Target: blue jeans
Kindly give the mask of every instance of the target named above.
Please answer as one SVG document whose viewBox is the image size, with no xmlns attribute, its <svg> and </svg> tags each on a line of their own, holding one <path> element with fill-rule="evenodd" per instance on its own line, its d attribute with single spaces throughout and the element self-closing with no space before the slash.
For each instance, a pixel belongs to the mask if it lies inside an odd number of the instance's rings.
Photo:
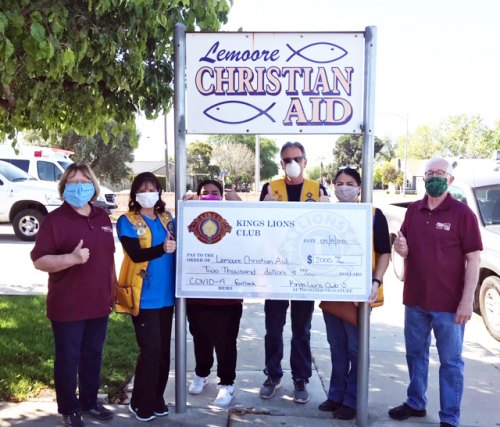
<svg viewBox="0 0 500 427">
<path fill-rule="evenodd" d="M 359 343 L 358 336 L 358 327 L 342 320 L 336 316 L 323 311 L 323 315 L 326 327 L 327 339 L 330 347 L 331 361 L 332 369 L 328 394 L 328 399 L 342 404 L 351 408 L 356 409 L 357 392 L 357 379 L 358 347 Z"/>
<path fill-rule="evenodd" d="M 107 330 L 108 317 L 101 318 L 66 322 L 52 321 L 55 349 L 54 378 L 58 408 L 60 414 L 67 415 L 77 412 L 81 409 L 90 409 L 96 406 L 99 386 L 102 352 Z M 79 399 L 76 394 L 77 382 L 79 390 Z"/>
<path fill-rule="evenodd" d="M 312 360 L 310 346 L 310 334 L 312 315 L 314 308 L 314 301 L 291 301 L 291 322 L 292 332 L 290 361 L 292 377 L 295 380 L 308 380 L 312 374 Z M 286 314 L 290 302 L 286 300 L 266 300 L 264 308 L 266 333 L 265 338 L 265 374 L 274 379 L 280 379 L 283 375 L 281 364 L 283 356 L 283 329 L 286 322 Z"/>
<path fill-rule="evenodd" d="M 464 385 L 464 365 L 462 354 L 464 331 L 464 325 L 455 323 L 455 313 L 431 311 L 427 311 L 417 307 L 405 307 L 405 332 L 406 356 L 410 379 L 406 403 L 414 409 L 422 409 L 426 407 L 427 400 L 425 395 L 428 383 L 429 351 L 431 340 L 430 331 L 434 331 L 440 363 L 439 376 L 440 404 L 440 421 L 456 426 L 459 426 L 460 408 Z"/>
</svg>

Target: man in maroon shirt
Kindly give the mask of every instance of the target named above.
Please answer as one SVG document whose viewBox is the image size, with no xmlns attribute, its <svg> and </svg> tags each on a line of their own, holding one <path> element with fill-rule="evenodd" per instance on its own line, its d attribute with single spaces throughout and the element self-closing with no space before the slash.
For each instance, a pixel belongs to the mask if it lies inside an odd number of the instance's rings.
<svg viewBox="0 0 500 427">
<path fill-rule="evenodd" d="M 405 258 L 405 279 L 403 297 L 405 308 L 405 333 L 406 355 L 410 379 L 406 401 L 401 405 L 389 410 L 389 416 L 394 419 L 403 420 L 412 417 L 424 417 L 426 413 L 426 395 L 429 362 L 430 332 L 434 331 L 440 362 L 439 378 L 441 407 L 439 412 L 441 427 L 459 426 L 460 406 L 464 384 L 464 364 L 462 356 L 463 340 L 465 324 L 472 316 L 474 293 L 478 281 L 480 256 L 482 245 L 477 219 L 467 205 L 453 198 L 447 190 L 454 178 L 451 164 L 443 158 L 435 157 L 426 164 L 425 175 L 426 194 L 423 199 L 415 202 L 408 209 L 402 227 L 394 243 L 396 252 Z"/>
</svg>

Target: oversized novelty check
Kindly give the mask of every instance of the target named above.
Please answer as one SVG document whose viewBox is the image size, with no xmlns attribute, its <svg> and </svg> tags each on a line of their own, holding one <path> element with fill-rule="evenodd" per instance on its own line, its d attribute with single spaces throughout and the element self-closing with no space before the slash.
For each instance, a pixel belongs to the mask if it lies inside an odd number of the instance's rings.
<svg viewBox="0 0 500 427">
<path fill-rule="evenodd" d="M 372 212 L 370 204 L 356 203 L 317 203 L 210 201 L 179 201 L 177 220 L 178 245 L 177 250 L 177 297 L 228 298 L 250 298 L 313 300 L 368 301 L 371 289 L 372 257 Z"/>
</svg>

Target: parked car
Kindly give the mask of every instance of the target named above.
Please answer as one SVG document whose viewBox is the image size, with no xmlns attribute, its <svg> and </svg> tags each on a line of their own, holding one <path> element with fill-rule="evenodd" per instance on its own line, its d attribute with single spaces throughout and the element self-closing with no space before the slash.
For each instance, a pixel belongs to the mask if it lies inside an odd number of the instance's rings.
<svg viewBox="0 0 500 427">
<path fill-rule="evenodd" d="M 18 154 L 9 144 L 0 144 L 0 160 L 10 163 L 42 181 L 57 182 L 66 169 L 73 161 L 70 157 L 71 151 L 49 147 L 25 146 L 20 146 Z M 113 191 L 104 186 L 100 186 L 100 194 L 98 199 L 94 204 L 99 207 L 103 208 L 108 214 L 112 213 L 117 207 L 115 202 L 116 196 Z"/>
<path fill-rule="evenodd" d="M 25 241 L 34 241 L 39 230 L 41 223 L 47 214 L 62 204 L 62 201 L 59 196 L 56 183 L 41 181 L 33 177 L 22 170 L 7 162 L 0 161 L 0 223 L 11 223 L 17 237 Z"/>
<path fill-rule="evenodd" d="M 500 341 L 500 167 L 490 162 L 474 161 L 477 163 L 461 160 L 458 164 L 455 174 L 456 178 L 448 190 L 457 199 L 467 204 L 477 216 L 481 233 L 483 248 L 481 255 L 479 279 L 475 293 L 474 308 L 482 317 L 489 332 L 496 340 Z M 407 208 L 411 201 L 389 204 L 382 208 L 387 218 L 392 244 L 400 229 Z M 392 253 L 394 270 L 399 279 L 403 280 L 404 263 L 400 256 L 395 252 L 393 247 Z"/>
</svg>

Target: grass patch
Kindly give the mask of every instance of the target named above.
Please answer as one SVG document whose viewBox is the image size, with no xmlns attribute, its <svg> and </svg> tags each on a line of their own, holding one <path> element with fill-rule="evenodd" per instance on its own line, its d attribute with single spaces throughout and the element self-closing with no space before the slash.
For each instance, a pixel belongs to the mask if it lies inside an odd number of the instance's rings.
<svg viewBox="0 0 500 427">
<path fill-rule="evenodd" d="M 0 296 L 0 400 L 22 401 L 28 398 L 38 396 L 46 390 L 54 388 L 53 377 L 54 347 L 50 321 L 46 318 L 45 305 L 45 296 L 16 296 Z M 101 392 L 106 394 L 112 398 L 121 392 L 132 376 L 138 352 L 131 320 L 128 316 L 113 313 L 110 318 L 108 329 L 108 335 L 105 343 L 101 373 Z"/>
</svg>

